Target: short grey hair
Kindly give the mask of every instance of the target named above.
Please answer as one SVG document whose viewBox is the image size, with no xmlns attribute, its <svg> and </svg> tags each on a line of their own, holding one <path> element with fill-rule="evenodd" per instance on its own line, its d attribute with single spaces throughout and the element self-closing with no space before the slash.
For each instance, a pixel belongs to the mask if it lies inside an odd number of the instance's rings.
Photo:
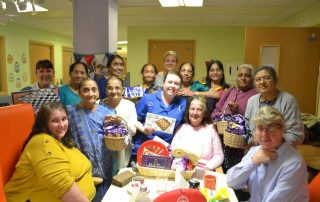
<svg viewBox="0 0 320 202">
<path fill-rule="evenodd" d="M 284 118 L 282 114 L 279 110 L 274 107 L 270 106 L 265 106 L 260 108 L 253 120 L 256 126 L 261 124 L 272 125 L 276 125 L 285 130 L 286 126 L 286 123 Z"/>
<path fill-rule="evenodd" d="M 259 67 L 258 67 L 255 72 L 255 75 L 259 72 L 264 70 L 268 72 L 269 72 L 269 73 L 276 83 L 278 80 L 277 74 L 276 72 L 274 68 L 275 67 L 273 67 L 270 65 L 263 65 Z"/>
</svg>

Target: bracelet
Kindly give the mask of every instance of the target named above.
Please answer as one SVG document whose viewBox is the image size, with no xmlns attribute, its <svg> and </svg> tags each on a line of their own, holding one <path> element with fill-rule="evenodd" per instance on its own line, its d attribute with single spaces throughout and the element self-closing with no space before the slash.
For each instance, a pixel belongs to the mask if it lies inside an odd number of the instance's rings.
<svg viewBox="0 0 320 202">
<path fill-rule="evenodd" d="M 196 94 L 194 95 L 199 96 L 199 93 L 197 92 L 194 93 Z"/>
</svg>

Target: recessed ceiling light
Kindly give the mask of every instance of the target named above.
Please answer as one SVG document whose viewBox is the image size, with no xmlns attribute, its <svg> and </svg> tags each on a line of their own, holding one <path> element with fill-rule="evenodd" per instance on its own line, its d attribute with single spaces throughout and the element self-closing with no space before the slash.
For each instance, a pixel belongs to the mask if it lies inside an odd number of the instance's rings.
<svg viewBox="0 0 320 202">
<path fill-rule="evenodd" d="M 202 7 L 203 5 L 203 0 L 159 0 L 160 3 L 162 7 L 176 7 L 180 6 L 195 7 Z"/>
</svg>

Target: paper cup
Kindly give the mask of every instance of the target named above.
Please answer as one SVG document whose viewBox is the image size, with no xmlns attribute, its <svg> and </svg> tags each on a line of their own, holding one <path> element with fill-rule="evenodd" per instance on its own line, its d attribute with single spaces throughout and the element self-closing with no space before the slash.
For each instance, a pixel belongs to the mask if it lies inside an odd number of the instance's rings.
<svg viewBox="0 0 320 202">
<path fill-rule="evenodd" d="M 204 187 L 209 189 L 214 190 L 216 189 L 216 177 L 212 175 L 205 175 L 204 178 Z"/>
</svg>

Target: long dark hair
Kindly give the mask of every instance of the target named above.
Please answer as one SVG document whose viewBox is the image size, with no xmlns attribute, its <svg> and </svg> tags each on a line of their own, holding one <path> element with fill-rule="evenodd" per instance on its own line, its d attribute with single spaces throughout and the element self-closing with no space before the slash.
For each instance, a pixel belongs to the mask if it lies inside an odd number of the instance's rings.
<svg viewBox="0 0 320 202">
<path fill-rule="evenodd" d="M 221 71 L 222 69 L 223 77 L 221 81 L 221 84 L 220 84 L 225 90 L 225 88 L 229 88 L 230 86 L 225 81 L 224 69 L 223 64 L 220 60 L 212 60 L 207 67 L 207 68 L 206 84 L 205 85 L 210 88 L 211 88 L 211 80 L 209 76 L 209 74 L 211 67 L 213 64 L 217 64 L 218 67 Z"/>
<path fill-rule="evenodd" d="M 107 68 L 109 69 L 110 68 L 113 61 L 114 60 L 117 58 L 119 58 L 124 64 L 124 60 L 120 55 L 116 54 L 113 54 L 108 57 Z"/>
<path fill-rule="evenodd" d="M 24 146 L 30 141 L 32 137 L 41 133 L 44 133 L 54 137 L 54 134 L 51 133 L 48 128 L 48 122 L 51 115 L 52 111 L 56 110 L 63 111 L 67 114 L 67 111 L 65 107 L 62 103 L 58 102 L 51 102 L 53 103 L 48 103 L 42 106 L 38 113 L 37 113 L 35 121 L 32 130 L 27 139 Z M 74 147 L 74 144 L 72 140 L 71 135 L 70 127 L 68 127 L 68 129 L 65 135 L 61 139 L 62 144 L 68 148 L 70 148 Z"/>
</svg>

